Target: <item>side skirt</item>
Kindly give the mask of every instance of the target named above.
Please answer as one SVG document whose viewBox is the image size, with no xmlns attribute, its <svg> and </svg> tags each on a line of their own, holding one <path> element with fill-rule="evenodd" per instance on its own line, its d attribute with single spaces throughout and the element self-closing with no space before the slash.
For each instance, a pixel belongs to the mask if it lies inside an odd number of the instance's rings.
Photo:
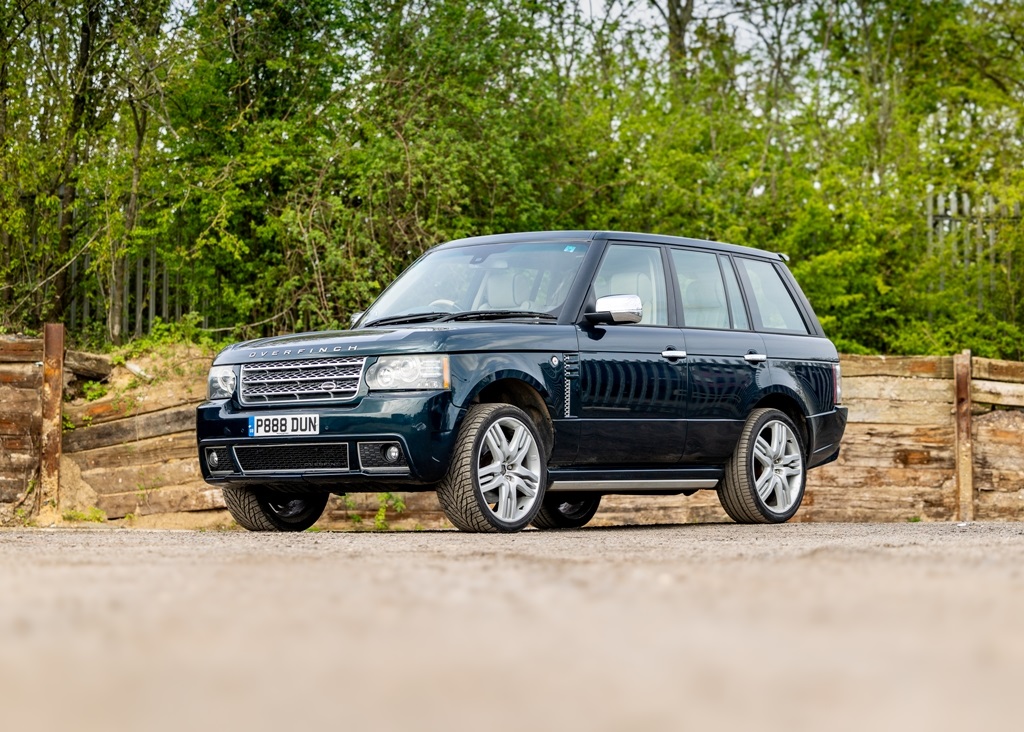
<svg viewBox="0 0 1024 732">
<path fill-rule="evenodd" d="M 672 494 L 715 488 L 723 475 L 723 470 L 718 468 L 702 468 L 683 470 L 664 470 L 611 469 L 597 470 L 549 469 L 551 481 L 548 492 L 591 492 L 605 494 L 617 494 L 621 493 Z"/>
</svg>

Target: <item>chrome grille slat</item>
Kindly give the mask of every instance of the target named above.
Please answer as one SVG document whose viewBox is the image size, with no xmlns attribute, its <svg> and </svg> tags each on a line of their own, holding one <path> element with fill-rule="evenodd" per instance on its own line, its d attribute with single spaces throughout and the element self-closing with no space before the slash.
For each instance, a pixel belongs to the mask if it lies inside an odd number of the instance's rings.
<svg viewBox="0 0 1024 732">
<path fill-rule="evenodd" d="M 360 386 L 365 358 L 342 357 L 313 359 L 302 361 L 278 361 L 242 365 L 239 391 L 242 404 L 291 403 L 299 401 L 346 401 L 355 398 Z"/>
<path fill-rule="evenodd" d="M 295 375 L 303 372 L 290 371 L 284 372 L 277 378 L 266 376 L 251 376 L 246 379 L 246 383 L 254 384 L 267 383 L 279 383 L 284 380 L 301 382 L 310 381 L 314 381 L 333 378 L 347 378 L 358 377 L 360 373 L 360 369 L 351 369 L 343 371 L 334 371 L 305 376 Z"/>
</svg>

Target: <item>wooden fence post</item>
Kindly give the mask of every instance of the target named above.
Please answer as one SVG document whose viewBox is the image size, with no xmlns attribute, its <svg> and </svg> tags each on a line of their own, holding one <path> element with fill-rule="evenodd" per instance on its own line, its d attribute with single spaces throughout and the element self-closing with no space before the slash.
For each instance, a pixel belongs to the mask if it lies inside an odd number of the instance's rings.
<svg viewBox="0 0 1024 732">
<path fill-rule="evenodd" d="M 58 519 L 59 487 L 59 470 L 62 448 L 63 363 L 64 357 L 64 324 L 46 324 L 44 328 L 41 445 L 40 489 L 37 507 L 40 524 L 50 523 Z"/>
<path fill-rule="evenodd" d="M 965 349 L 962 353 L 954 356 L 954 398 L 955 420 L 955 452 L 956 480 L 958 491 L 958 502 L 957 519 L 961 521 L 974 521 L 974 505 L 972 417 L 971 382 L 971 351 Z"/>
</svg>

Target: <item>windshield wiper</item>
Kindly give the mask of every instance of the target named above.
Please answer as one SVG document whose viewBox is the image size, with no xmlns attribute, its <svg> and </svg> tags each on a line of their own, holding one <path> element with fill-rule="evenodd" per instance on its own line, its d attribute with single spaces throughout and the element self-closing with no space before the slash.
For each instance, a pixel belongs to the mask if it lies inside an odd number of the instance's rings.
<svg viewBox="0 0 1024 732">
<path fill-rule="evenodd" d="M 449 315 L 443 321 L 468 320 L 507 319 L 521 318 L 552 320 L 557 320 L 557 317 L 549 313 L 534 311 L 528 311 L 503 309 L 501 310 L 492 310 L 468 311 Z"/>
<path fill-rule="evenodd" d="M 431 312 L 423 312 L 392 316 L 376 319 L 361 325 L 361 327 L 371 327 L 381 325 L 412 323 L 436 320 L 445 316 L 451 315 L 451 312 L 436 311 Z"/>
</svg>

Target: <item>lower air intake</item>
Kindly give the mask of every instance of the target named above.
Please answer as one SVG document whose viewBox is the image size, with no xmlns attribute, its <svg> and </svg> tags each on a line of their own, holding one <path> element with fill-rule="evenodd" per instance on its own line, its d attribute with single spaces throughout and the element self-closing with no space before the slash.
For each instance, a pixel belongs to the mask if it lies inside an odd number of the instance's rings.
<svg viewBox="0 0 1024 732">
<path fill-rule="evenodd" d="M 318 444 L 261 445 L 235 446 L 235 454 L 243 472 L 249 473 L 258 472 L 332 471 L 348 469 L 348 443 L 320 443 Z"/>
</svg>

